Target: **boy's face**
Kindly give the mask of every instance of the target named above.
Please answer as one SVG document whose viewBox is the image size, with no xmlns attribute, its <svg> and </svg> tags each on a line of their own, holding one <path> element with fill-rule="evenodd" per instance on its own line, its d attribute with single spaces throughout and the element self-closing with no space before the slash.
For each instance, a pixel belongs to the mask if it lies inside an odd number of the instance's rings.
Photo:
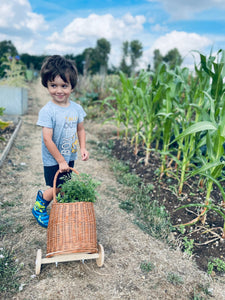
<svg viewBox="0 0 225 300">
<path fill-rule="evenodd" d="M 69 103 L 69 98 L 72 91 L 73 91 L 70 83 L 64 82 L 60 76 L 58 74 L 53 81 L 48 81 L 47 86 L 49 92 L 52 98 L 53 103 L 54 103 L 61 106 L 67 106 Z"/>
</svg>

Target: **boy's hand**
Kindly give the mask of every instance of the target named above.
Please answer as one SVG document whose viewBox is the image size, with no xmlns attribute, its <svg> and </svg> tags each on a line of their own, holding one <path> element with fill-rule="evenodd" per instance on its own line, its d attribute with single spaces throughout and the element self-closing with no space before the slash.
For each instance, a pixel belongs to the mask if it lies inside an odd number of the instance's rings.
<svg viewBox="0 0 225 300">
<path fill-rule="evenodd" d="M 89 158 L 89 154 L 87 150 L 85 149 L 80 149 L 81 153 L 82 161 L 87 161 Z"/>
<path fill-rule="evenodd" d="M 59 169 L 60 173 L 62 173 L 70 170 L 70 168 L 66 161 L 65 161 L 61 163 L 59 163 Z"/>
</svg>

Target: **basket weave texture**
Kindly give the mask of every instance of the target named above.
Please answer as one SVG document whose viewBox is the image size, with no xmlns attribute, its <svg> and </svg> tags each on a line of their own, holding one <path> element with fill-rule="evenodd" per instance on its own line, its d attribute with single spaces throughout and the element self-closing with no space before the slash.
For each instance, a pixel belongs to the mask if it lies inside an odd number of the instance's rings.
<svg viewBox="0 0 225 300">
<path fill-rule="evenodd" d="M 46 257 L 51 257 L 56 255 L 74 253 L 98 253 L 97 245 L 96 222 L 95 216 L 94 207 L 93 203 L 89 202 L 60 203 L 57 202 L 56 197 L 56 180 L 59 172 L 57 172 L 54 179 L 53 190 L 53 201 L 47 231 L 47 252 Z M 71 168 L 77 175 L 78 173 L 75 169 Z"/>
</svg>

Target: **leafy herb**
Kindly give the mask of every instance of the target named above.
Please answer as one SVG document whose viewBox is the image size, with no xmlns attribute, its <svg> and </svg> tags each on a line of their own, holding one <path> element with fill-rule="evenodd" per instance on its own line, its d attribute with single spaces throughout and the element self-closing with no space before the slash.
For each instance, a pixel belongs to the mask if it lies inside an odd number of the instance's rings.
<svg viewBox="0 0 225 300">
<path fill-rule="evenodd" d="M 80 202 L 95 202 L 96 199 L 98 194 L 96 190 L 97 186 L 99 186 L 101 182 L 95 181 L 97 180 L 92 179 L 90 175 L 83 173 L 81 173 L 78 175 L 74 173 L 71 176 L 71 178 L 65 177 L 65 181 L 64 183 L 60 185 L 61 190 L 59 194 L 57 196 L 57 201 L 61 203 Z"/>
</svg>

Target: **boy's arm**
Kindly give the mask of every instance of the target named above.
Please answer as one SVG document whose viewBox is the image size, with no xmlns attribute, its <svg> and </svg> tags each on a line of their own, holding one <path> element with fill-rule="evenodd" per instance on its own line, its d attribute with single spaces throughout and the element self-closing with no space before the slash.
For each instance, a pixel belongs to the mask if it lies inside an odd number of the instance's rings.
<svg viewBox="0 0 225 300">
<path fill-rule="evenodd" d="M 61 154 L 52 139 L 53 134 L 53 130 L 52 128 L 42 127 L 43 139 L 46 146 L 48 150 L 58 163 L 60 172 L 62 172 L 69 171 L 69 167 L 63 156 Z"/>
<path fill-rule="evenodd" d="M 84 127 L 83 122 L 79 123 L 78 122 L 77 131 L 78 137 L 80 148 L 82 159 L 84 161 L 88 160 L 89 156 L 89 154 L 87 150 L 86 149 L 86 136 Z"/>
</svg>

